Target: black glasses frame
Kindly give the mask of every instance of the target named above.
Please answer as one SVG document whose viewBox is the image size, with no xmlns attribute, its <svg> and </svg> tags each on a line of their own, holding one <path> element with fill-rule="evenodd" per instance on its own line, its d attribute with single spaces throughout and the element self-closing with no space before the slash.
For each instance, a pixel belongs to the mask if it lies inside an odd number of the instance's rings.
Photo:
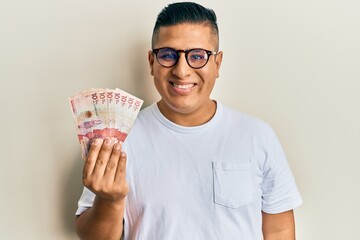
<svg viewBox="0 0 360 240">
<path fill-rule="evenodd" d="M 182 52 L 185 53 L 185 58 L 189 66 L 194 69 L 199 69 L 205 66 L 208 62 L 211 55 L 217 56 L 215 55 L 219 54 L 217 52 L 204 49 L 200 48 L 196 48 L 185 50 L 178 50 L 171 48 L 167 47 L 163 47 L 163 48 L 152 49 L 152 52 L 155 54 L 157 62 L 162 66 L 168 68 L 172 67 L 176 65 L 180 57 L 180 53 Z M 198 67 L 194 67 L 189 63 L 188 56 L 189 53 L 195 50 L 201 50 L 206 52 L 208 56 L 205 63 L 202 66 Z M 168 49 L 173 51 L 177 53 L 177 57 L 173 65 L 169 66 L 164 66 L 166 65 L 161 64 L 158 58 L 158 54 L 161 49 Z"/>
</svg>

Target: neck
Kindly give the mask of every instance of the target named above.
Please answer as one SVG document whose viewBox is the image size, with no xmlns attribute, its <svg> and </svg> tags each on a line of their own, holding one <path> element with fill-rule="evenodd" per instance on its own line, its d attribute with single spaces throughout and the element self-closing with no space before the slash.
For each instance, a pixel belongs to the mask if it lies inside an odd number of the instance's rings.
<svg viewBox="0 0 360 240">
<path fill-rule="evenodd" d="M 172 122 L 181 126 L 189 127 L 194 126 L 198 126 L 206 123 L 210 121 L 215 114 L 217 106 L 216 101 L 211 100 L 200 108 L 193 111 L 187 112 L 182 112 L 176 111 L 170 107 L 162 100 L 160 100 L 157 104 L 160 111 L 166 118 Z"/>
</svg>

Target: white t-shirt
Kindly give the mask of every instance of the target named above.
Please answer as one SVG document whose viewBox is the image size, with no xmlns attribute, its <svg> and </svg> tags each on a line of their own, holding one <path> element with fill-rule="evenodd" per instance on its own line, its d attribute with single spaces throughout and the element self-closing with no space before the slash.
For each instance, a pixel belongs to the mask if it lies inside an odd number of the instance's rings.
<svg viewBox="0 0 360 240">
<path fill-rule="evenodd" d="M 216 114 L 209 122 L 200 126 L 192 127 L 185 127 L 175 124 L 164 117 L 155 103 L 141 112 L 124 145 L 128 157 L 127 168 L 127 178 L 130 189 L 128 196 L 124 220 L 125 239 L 163 240 L 192 239 L 196 240 L 221 239 L 230 240 L 234 239 L 253 240 L 262 239 L 262 211 L 269 213 L 279 213 L 296 208 L 301 204 L 302 200 L 277 137 L 268 125 L 257 119 L 225 107 L 218 102 Z M 94 194 L 85 188 L 79 202 L 79 207 L 76 214 L 80 214 L 93 204 Z"/>
</svg>

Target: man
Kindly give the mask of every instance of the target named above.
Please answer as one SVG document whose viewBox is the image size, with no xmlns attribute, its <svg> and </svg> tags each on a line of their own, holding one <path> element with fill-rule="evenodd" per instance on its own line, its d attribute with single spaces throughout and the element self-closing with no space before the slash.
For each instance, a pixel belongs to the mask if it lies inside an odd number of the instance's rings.
<svg viewBox="0 0 360 240">
<path fill-rule="evenodd" d="M 83 239 L 119 239 L 123 233 L 125 239 L 175 240 L 180 239 L 217 239 L 221 240 L 242 239 L 290 240 L 295 238 L 293 209 L 301 204 L 301 198 L 279 142 L 270 127 L 259 120 L 228 108 L 210 98 L 211 92 L 218 77 L 223 55 L 219 48 L 218 29 L 214 12 L 194 3 L 175 3 L 167 6 L 159 15 L 153 31 L 152 48 L 148 55 L 151 72 L 154 78 L 154 83 L 161 97 L 160 101 L 141 111 L 137 120 L 123 147 L 119 144 L 107 140 L 98 139 L 93 143 L 84 166 L 83 182 L 86 187 L 80 200 L 76 223 L 78 235 Z"/>
</svg>

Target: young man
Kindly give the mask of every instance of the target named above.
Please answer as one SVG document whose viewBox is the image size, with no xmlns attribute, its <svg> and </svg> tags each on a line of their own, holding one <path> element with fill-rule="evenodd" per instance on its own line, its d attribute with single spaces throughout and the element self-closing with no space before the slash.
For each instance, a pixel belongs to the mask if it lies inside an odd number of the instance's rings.
<svg viewBox="0 0 360 240">
<path fill-rule="evenodd" d="M 221 239 L 268 240 L 295 239 L 293 209 L 301 204 L 301 198 L 279 142 L 270 127 L 259 120 L 228 108 L 210 98 L 210 94 L 219 75 L 223 54 L 218 48 L 218 31 L 215 13 L 195 3 L 175 3 L 165 7 L 159 15 L 153 32 L 152 45 L 148 58 L 155 85 L 161 97 L 160 101 L 141 111 L 137 120 L 122 149 L 121 145 L 112 143 L 109 139 L 105 140 L 97 139 L 92 145 L 84 167 L 83 181 L 86 188 L 79 202 L 76 224 L 78 235 L 83 239 L 119 239 L 123 233 L 125 239 L 169 240 L 184 239 Z"/>
</svg>

